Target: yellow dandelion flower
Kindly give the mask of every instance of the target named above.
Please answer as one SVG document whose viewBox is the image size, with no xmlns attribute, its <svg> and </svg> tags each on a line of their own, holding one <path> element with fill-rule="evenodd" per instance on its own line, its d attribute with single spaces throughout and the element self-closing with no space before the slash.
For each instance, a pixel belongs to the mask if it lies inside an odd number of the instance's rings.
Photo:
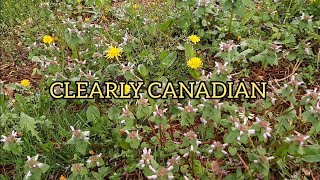
<svg viewBox="0 0 320 180">
<path fill-rule="evenodd" d="M 46 43 L 50 44 L 51 43 L 55 40 L 49 35 L 45 35 L 43 38 L 43 42 Z"/>
<path fill-rule="evenodd" d="M 187 62 L 188 67 L 195 69 L 197 69 L 201 67 L 202 65 L 202 60 L 201 59 L 197 57 L 194 57 L 189 60 Z"/>
<path fill-rule="evenodd" d="M 130 85 L 127 85 L 126 83 L 125 88 L 125 94 L 128 94 L 131 90 L 131 89 Z"/>
<path fill-rule="evenodd" d="M 200 38 L 199 37 L 195 35 L 192 35 L 187 38 L 191 41 L 191 42 L 195 44 L 199 42 L 200 42 Z"/>
<path fill-rule="evenodd" d="M 84 22 L 89 22 L 90 21 L 90 17 L 89 19 L 88 17 L 84 19 L 86 21 Z"/>
<path fill-rule="evenodd" d="M 89 154 L 92 155 L 96 153 L 92 150 L 89 150 Z"/>
<path fill-rule="evenodd" d="M 119 48 L 111 46 L 108 50 L 106 50 L 107 55 L 105 56 L 109 59 L 113 59 L 116 58 L 118 60 L 119 57 L 121 57 L 121 52 L 123 51 Z"/>
<path fill-rule="evenodd" d="M 135 3 L 132 7 L 133 9 L 137 9 L 138 7 L 137 3 L 136 5 Z"/>
<path fill-rule="evenodd" d="M 65 176 L 61 175 L 59 179 L 60 180 L 67 180 L 67 178 Z"/>
<path fill-rule="evenodd" d="M 24 87 L 26 87 L 30 85 L 30 81 L 27 79 L 23 79 L 20 84 Z"/>
<path fill-rule="evenodd" d="M 130 85 L 126 84 L 125 83 L 124 89 L 124 93 L 125 95 L 130 94 L 128 93 L 132 90 L 131 89 Z M 117 92 L 120 92 L 120 86 L 119 89 L 118 88 Z"/>
</svg>

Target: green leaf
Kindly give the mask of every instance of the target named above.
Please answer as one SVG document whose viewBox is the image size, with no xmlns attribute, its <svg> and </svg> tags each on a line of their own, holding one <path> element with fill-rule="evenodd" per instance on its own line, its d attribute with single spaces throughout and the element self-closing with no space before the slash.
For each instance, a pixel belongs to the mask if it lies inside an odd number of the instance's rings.
<svg viewBox="0 0 320 180">
<path fill-rule="evenodd" d="M 202 22 L 202 26 L 207 26 L 207 21 L 204 19 L 203 18 L 201 24 Z"/>
<path fill-rule="evenodd" d="M 297 55 L 295 55 L 297 54 L 293 52 L 289 52 L 291 53 L 287 56 L 288 60 L 292 61 L 295 60 Z"/>
<path fill-rule="evenodd" d="M 160 25 L 160 30 L 163 31 L 167 30 L 170 25 L 171 23 L 172 25 L 172 20 L 169 20 L 165 22 Z"/>
<path fill-rule="evenodd" d="M 237 148 L 233 147 L 230 147 L 229 145 L 228 149 L 229 153 L 233 156 L 236 155 L 237 152 Z"/>
<path fill-rule="evenodd" d="M 304 155 L 302 156 L 302 160 L 306 162 L 320 162 L 320 146 L 318 145 L 308 145 L 310 146 L 305 146 L 304 151 Z"/>
<path fill-rule="evenodd" d="M 117 119 L 121 111 L 120 109 L 114 106 L 112 106 L 109 110 L 108 114 L 108 118 L 111 120 L 113 120 Z"/>
<path fill-rule="evenodd" d="M 87 148 L 88 144 L 85 142 L 78 140 L 75 141 L 76 143 L 75 142 L 76 150 L 82 154 L 83 155 L 87 154 L 86 153 Z"/>
<path fill-rule="evenodd" d="M 162 69 L 167 69 L 173 64 L 177 57 L 177 52 L 172 52 L 168 54 L 165 58 L 161 59 L 160 65 Z"/>
<path fill-rule="evenodd" d="M 90 121 L 98 120 L 100 117 L 100 112 L 98 108 L 96 106 L 90 105 L 87 110 L 86 112 L 87 120 Z"/>
<path fill-rule="evenodd" d="M 253 49 L 248 49 L 244 50 L 244 51 L 239 54 L 245 56 L 246 56 L 254 51 Z"/>
<path fill-rule="evenodd" d="M 195 69 L 189 68 L 189 74 L 195 79 L 199 79 L 200 75 L 201 75 L 200 71 L 199 71 Z"/>
<path fill-rule="evenodd" d="M 316 154 L 318 155 L 308 155 L 301 158 L 303 161 L 308 162 L 320 162 L 320 154 Z"/>
<path fill-rule="evenodd" d="M 225 139 L 224 142 L 227 143 L 233 143 L 237 141 L 237 136 L 238 138 L 239 132 L 237 131 L 232 131 L 228 133 L 224 138 Z"/>
<path fill-rule="evenodd" d="M 185 43 L 184 48 L 185 48 L 185 52 L 186 60 L 188 60 L 194 57 L 195 57 L 195 52 L 192 45 L 188 43 Z"/>
<path fill-rule="evenodd" d="M 26 129 L 26 130 L 31 132 L 32 136 L 36 137 L 36 138 L 41 144 L 41 139 L 38 135 L 38 132 L 35 130 L 36 126 L 35 124 L 37 123 L 34 118 L 31 117 L 22 112 L 21 111 L 20 117 L 20 121 L 19 123 L 20 127 Z"/>
<path fill-rule="evenodd" d="M 144 79 L 145 78 L 148 76 L 148 70 L 147 69 L 143 64 L 139 64 L 138 67 L 138 71 Z"/>
</svg>

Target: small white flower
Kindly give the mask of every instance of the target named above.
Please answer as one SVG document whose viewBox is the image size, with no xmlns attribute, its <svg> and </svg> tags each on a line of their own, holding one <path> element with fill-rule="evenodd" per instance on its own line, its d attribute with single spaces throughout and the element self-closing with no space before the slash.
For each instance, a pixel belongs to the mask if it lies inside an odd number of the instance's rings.
<svg viewBox="0 0 320 180">
<path fill-rule="evenodd" d="M 180 160 L 180 156 L 178 156 L 175 158 L 173 157 L 167 161 L 167 166 L 171 166 L 176 164 L 178 160 L 179 161 Z"/>
<path fill-rule="evenodd" d="M 240 132 L 239 136 L 237 138 L 238 141 L 240 141 L 242 135 L 246 132 L 248 136 L 249 136 L 255 133 L 255 130 L 253 129 L 249 129 L 245 123 L 241 124 L 238 123 L 240 122 L 234 122 L 235 124 L 235 126 Z"/>
<path fill-rule="evenodd" d="M 191 106 L 191 102 L 189 99 L 188 104 L 188 105 L 183 108 L 182 106 L 181 108 L 181 104 L 177 104 L 179 105 L 178 109 L 180 110 L 184 110 L 184 111 L 189 113 L 192 112 L 197 112 L 198 110 L 198 108 L 193 108 L 192 104 Z"/>
<path fill-rule="evenodd" d="M 9 136 L 1 135 L 1 139 L 0 141 L 6 143 L 4 144 L 15 143 L 19 144 L 22 143 L 21 138 L 17 138 L 17 133 L 14 129 Z"/>
<path fill-rule="evenodd" d="M 239 114 L 240 115 L 238 116 L 244 120 L 244 124 L 246 125 L 248 120 L 251 119 L 252 119 L 256 116 L 253 114 L 249 114 L 247 117 L 246 114 L 244 112 L 240 112 Z"/>
<path fill-rule="evenodd" d="M 305 15 L 304 11 L 301 16 L 301 20 L 307 20 L 308 22 L 312 22 L 313 14 L 312 16 L 306 15 Z"/>
<path fill-rule="evenodd" d="M 148 99 L 145 99 L 142 94 L 143 93 L 138 94 L 140 95 L 140 98 L 137 102 L 138 104 L 143 105 L 148 105 Z"/>
<path fill-rule="evenodd" d="M 248 136 L 249 135 L 255 134 L 255 130 L 254 129 L 250 129 L 246 132 L 248 132 Z"/>
<path fill-rule="evenodd" d="M 154 158 L 153 157 L 151 154 L 151 149 L 144 148 L 143 150 L 143 154 L 141 156 L 141 160 L 139 161 L 139 165 L 140 164 L 142 168 L 146 166 L 144 165 L 150 165 L 150 161 Z"/>
<path fill-rule="evenodd" d="M 32 176 L 31 171 L 28 171 L 27 176 L 26 174 L 26 179 L 30 179 L 28 178 Z"/>
<path fill-rule="evenodd" d="M 201 81 L 209 81 L 212 75 L 212 73 L 210 72 L 206 75 L 205 76 L 205 72 L 206 71 L 202 70 L 202 76 L 200 77 Z"/>
<path fill-rule="evenodd" d="M 218 150 L 222 152 L 223 154 L 227 154 L 227 152 L 223 149 L 229 145 L 227 143 L 223 144 L 218 141 L 214 141 L 212 145 L 211 146 L 212 149 L 211 149 L 207 152 L 212 153 L 214 149 L 215 150 Z"/>
<path fill-rule="evenodd" d="M 126 104 L 125 108 L 122 108 L 123 112 L 123 116 L 128 117 L 130 117 L 131 112 L 130 111 L 128 107 L 128 104 Z"/>
<path fill-rule="evenodd" d="M 134 67 L 135 65 L 129 62 L 126 64 L 128 65 L 120 64 L 122 71 L 123 72 L 133 72 L 134 71 Z"/>
<path fill-rule="evenodd" d="M 212 1 L 212 0 L 198 0 L 197 5 L 199 7 L 206 7 L 213 2 Z"/>
<path fill-rule="evenodd" d="M 95 73 L 92 74 L 91 70 L 89 70 L 88 74 L 85 75 L 86 77 L 89 81 L 98 80 L 99 78 L 98 76 L 97 78 Z"/>
<path fill-rule="evenodd" d="M 301 85 L 305 83 L 302 81 L 300 81 L 296 80 L 295 76 L 294 74 L 291 78 L 291 81 L 289 83 L 296 87 L 296 88 Z"/>
<path fill-rule="evenodd" d="M 267 157 L 265 156 L 261 156 L 263 157 L 258 158 L 260 159 L 254 160 L 254 163 L 263 162 L 261 163 L 267 162 L 275 158 L 274 156 Z"/>
<path fill-rule="evenodd" d="M 217 73 L 220 74 L 228 71 L 227 67 L 228 63 L 228 62 L 223 63 L 225 64 L 218 63 L 220 62 L 215 62 L 215 66 L 217 69 Z"/>
<path fill-rule="evenodd" d="M 256 123 L 254 124 L 259 124 L 259 126 L 263 129 L 264 129 L 265 132 L 263 134 L 264 138 L 267 139 L 269 138 L 267 137 L 271 137 L 271 134 L 270 134 L 272 130 L 271 126 L 270 128 L 270 123 L 266 121 L 262 120 L 260 120 L 257 116 L 256 118 Z"/>
<path fill-rule="evenodd" d="M 164 115 L 164 113 L 166 113 L 168 109 L 166 108 L 163 110 L 159 109 L 158 105 L 156 103 L 156 111 L 153 112 L 153 115 L 156 116 L 163 117 Z"/>
<path fill-rule="evenodd" d="M 294 141 L 298 142 L 300 146 L 302 146 L 306 140 L 310 138 L 310 136 L 306 135 L 307 136 L 300 134 L 302 133 L 295 132 L 299 135 L 291 135 L 290 137 L 286 137 L 285 140 L 285 142 L 289 142 Z"/>
<path fill-rule="evenodd" d="M 90 133 L 90 131 L 83 131 L 83 133 L 80 129 L 76 129 L 72 126 L 70 126 L 70 128 L 72 131 L 72 138 L 84 139 L 82 140 L 87 141 L 89 141 L 89 137 L 88 137 Z"/>
<path fill-rule="evenodd" d="M 206 125 L 207 124 L 207 120 L 205 120 L 205 119 L 201 117 L 200 120 L 202 123 Z"/>
<path fill-rule="evenodd" d="M 277 53 L 281 52 L 283 50 L 281 48 L 283 47 L 280 45 L 278 45 L 274 43 L 273 42 L 270 46 L 270 48 L 276 52 Z"/>
<path fill-rule="evenodd" d="M 150 165 L 149 164 L 149 168 L 154 174 L 155 172 L 155 175 L 147 176 L 148 179 L 157 179 L 158 177 L 163 178 L 171 179 L 175 178 L 171 175 L 170 171 L 173 169 L 173 166 L 170 166 L 166 168 L 162 167 L 159 167 L 157 170 L 155 169 Z"/>
<path fill-rule="evenodd" d="M 222 51 L 226 51 L 231 52 L 234 48 L 238 48 L 236 47 L 240 45 L 235 45 L 233 40 L 229 40 L 231 41 L 228 41 L 228 43 L 221 42 L 220 45 L 220 50 Z"/>
<path fill-rule="evenodd" d="M 158 176 L 156 175 L 150 175 L 152 176 L 147 176 L 147 179 L 157 179 Z"/>
</svg>

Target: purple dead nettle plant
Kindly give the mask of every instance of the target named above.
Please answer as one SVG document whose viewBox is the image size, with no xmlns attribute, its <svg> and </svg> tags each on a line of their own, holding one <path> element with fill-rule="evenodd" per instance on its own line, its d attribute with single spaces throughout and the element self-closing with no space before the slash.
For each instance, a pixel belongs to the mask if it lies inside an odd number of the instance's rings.
<svg viewBox="0 0 320 180">
<path fill-rule="evenodd" d="M 81 139 L 87 142 L 89 141 L 89 137 L 90 131 L 81 131 L 80 129 L 76 129 L 72 126 L 70 126 L 70 127 L 72 131 L 72 138 L 70 139 L 77 139 L 81 140 Z"/>
<path fill-rule="evenodd" d="M 139 135 L 139 131 L 138 130 L 130 132 L 127 130 L 125 130 L 125 131 L 127 135 L 130 139 L 136 139 L 141 140 L 141 137 Z"/>
<path fill-rule="evenodd" d="M 163 109 L 163 110 L 159 108 L 157 104 L 155 105 L 156 111 L 153 112 L 153 115 L 156 116 L 161 117 L 162 118 L 167 111 L 168 109 L 167 108 Z"/>
<path fill-rule="evenodd" d="M 308 96 L 308 99 L 307 97 L 306 102 L 309 102 L 311 100 L 320 100 L 320 89 L 319 91 L 318 87 L 314 88 L 313 90 L 311 89 L 307 89 L 306 92 L 306 96 Z"/>
<path fill-rule="evenodd" d="M 172 173 L 170 172 L 173 168 L 173 166 L 168 166 L 167 168 L 163 167 L 159 167 L 157 170 L 152 167 L 153 166 L 149 165 L 149 168 L 154 174 L 155 175 L 147 176 L 147 179 L 151 179 L 155 180 L 159 178 L 165 178 L 169 180 L 172 180 L 174 177 Z"/>
<path fill-rule="evenodd" d="M 14 129 L 11 134 L 12 135 L 4 136 L 6 135 L 1 135 L 1 139 L 0 141 L 3 142 L 5 143 L 3 144 L 8 144 L 13 143 L 20 144 L 22 143 L 21 138 L 17 138 L 18 136 L 18 134 Z"/>
<path fill-rule="evenodd" d="M 269 97 L 271 101 L 271 102 L 274 106 L 277 99 L 275 96 L 276 95 L 272 92 L 267 92 L 267 97 Z"/>
<path fill-rule="evenodd" d="M 104 162 L 102 158 L 102 153 L 99 154 L 95 155 L 94 155 L 88 158 L 88 160 L 86 161 L 89 166 L 92 167 L 97 166 L 101 166 L 105 163 Z"/>
<path fill-rule="evenodd" d="M 191 145 L 190 148 L 188 148 L 184 149 L 188 151 L 182 156 L 185 158 L 187 158 L 191 152 L 196 153 L 198 155 L 201 153 L 199 151 L 195 151 L 195 149 L 193 145 Z"/>
<path fill-rule="evenodd" d="M 300 20 L 304 20 L 310 22 L 312 22 L 313 15 L 311 16 L 307 15 L 303 12 L 300 18 Z"/>
<path fill-rule="evenodd" d="M 268 162 L 276 157 L 272 156 L 268 157 L 264 156 L 261 156 L 260 158 L 253 161 L 255 163 L 263 163 Z"/>
<path fill-rule="evenodd" d="M 148 99 L 144 98 L 142 93 L 139 94 L 140 98 L 137 102 L 138 104 L 143 105 L 149 105 Z"/>
<path fill-rule="evenodd" d="M 202 117 L 200 117 L 200 121 L 205 125 L 207 125 L 208 121 Z"/>
<path fill-rule="evenodd" d="M 290 85 L 294 86 L 296 88 L 297 88 L 303 84 L 305 83 L 302 81 L 298 81 L 295 76 L 296 75 L 293 75 L 288 83 L 288 84 L 284 84 L 284 87 L 287 88 L 289 83 Z M 289 91 L 291 92 L 294 90 L 292 89 Z"/>
<path fill-rule="evenodd" d="M 190 143 L 194 142 L 198 145 L 201 144 L 201 140 L 200 142 L 197 138 L 197 134 L 195 134 L 195 132 L 191 130 L 186 133 L 184 133 L 184 135 Z"/>
<path fill-rule="evenodd" d="M 200 7 L 206 7 L 214 2 L 211 1 L 213 0 L 198 0 L 197 2 L 197 6 Z"/>
<path fill-rule="evenodd" d="M 183 107 L 182 108 L 182 104 L 178 103 L 178 109 L 182 111 L 184 111 L 188 113 L 191 113 L 199 111 L 198 110 L 198 108 L 193 108 L 192 104 L 191 106 L 191 102 L 189 99 L 188 103 L 189 104 Z"/>
<path fill-rule="evenodd" d="M 219 99 L 208 99 L 202 98 L 203 100 L 204 105 L 203 105 L 204 107 L 206 102 L 207 103 L 214 105 L 214 108 L 217 109 L 221 109 L 224 103 L 219 101 L 221 100 Z"/>
<path fill-rule="evenodd" d="M 211 149 L 207 152 L 211 153 L 215 150 L 220 151 L 224 154 L 226 155 L 228 154 L 224 149 L 229 145 L 226 143 L 222 144 L 222 143 L 218 141 L 214 141 L 212 145 L 211 144 Z"/>
<path fill-rule="evenodd" d="M 128 107 L 128 104 L 126 104 L 125 108 L 122 108 L 124 118 L 125 117 L 130 117 L 131 113 Z"/>
<path fill-rule="evenodd" d="M 143 154 L 141 156 L 141 161 L 140 159 L 139 164 L 143 169 L 146 165 L 150 165 L 151 161 L 152 159 L 153 161 L 153 156 L 151 154 L 151 149 L 144 148 L 143 150 Z"/>
<path fill-rule="evenodd" d="M 221 42 L 219 46 L 220 46 L 220 50 L 223 51 L 231 52 L 232 50 L 237 48 L 239 45 L 236 45 L 233 40 L 229 40 L 227 43 Z"/>
<path fill-rule="evenodd" d="M 217 69 L 217 74 L 222 74 L 227 72 L 228 71 L 227 66 L 227 65 L 230 63 L 226 62 L 223 64 L 219 62 L 215 62 L 215 66 Z"/>
<path fill-rule="evenodd" d="M 277 45 L 275 42 L 270 45 L 270 49 L 274 50 L 277 54 L 278 53 L 282 51 L 281 47 L 282 49 L 282 46 L 281 45 Z"/>
<path fill-rule="evenodd" d="M 248 119 L 252 118 L 253 120 L 254 116 L 249 114 L 249 117 L 245 116 L 242 118 L 244 122 L 241 124 L 239 120 L 240 119 L 235 118 L 231 116 L 232 119 L 230 120 L 234 122 L 234 127 L 239 130 L 240 134 L 237 138 L 238 141 L 240 141 L 242 135 L 245 133 L 249 136 L 255 134 L 255 130 L 254 129 L 250 129 L 250 127 L 248 127 L 247 123 Z"/>
<path fill-rule="evenodd" d="M 304 135 L 298 132 L 294 132 L 298 135 L 291 135 L 290 137 L 286 137 L 285 140 L 285 142 L 298 142 L 300 146 L 303 146 L 304 143 L 306 143 L 304 142 L 310 138 L 310 136 L 308 135 Z"/>
<path fill-rule="evenodd" d="M 91 70 L 89 70 L 89 72 L 85 75 L 88 80 L 91 81 L 98 80 L 99 78 L 98 76 L 97 78 L 95 73 L 92 74 Z"/>
<path fill-rule="evenodd" d="M 205 71 L 205 70 L 200 71 L 202 72 L 202 74 L 200 78 L 201 81 L 209 81 L 212 75 L 212 74 L 210 71 L 206 76 Z"/>
<path fill-rule="evenodd" d="M 254 119 L 255 115 L 249 112 L 250 113 L 243 112 L 239 112 L 238 115 L 243 121 L 244 124 L 247 124 L 248 120 L 250 120 Z"/>
<path fill-rule="evenodd" d="M 128 62 L 127 65 L 123 64 L 120 64 L 121 69 L 123 73 L 127 72 L 131 72 L 131 74 L 134 70 L 134 66 L 136 65 L 130 62 Z"/>
<path fill-rule="evenodd" d="M 272 129 L 269 122 L 264 120 L 260 120 L 260 118 L 258 117 L 256 117 L 256 121 L 255 124 L 258 124 L 262 130 L 263 134 L 263 137 L 266 139 L 268 139 L 268 137 L 271 137 L 271 133 Z"/>
<path fill-rule="evenodd" d="M 310 107 L 310 112 L 314 114 L 315 115 L 320 115 L 320 100 L 318 100 L 318 101 L 315 108 L 311 106 Z"/>
<path fill-rule="evenodd" d="M 181 156 L 176 156 L 178 157 L 173 157 L 169 159 L 168 159 L 167 164 L 168 168 L 170 166 L 172 166 L 176 165 L 181 158 L 179 157 Z"/>
</svg>

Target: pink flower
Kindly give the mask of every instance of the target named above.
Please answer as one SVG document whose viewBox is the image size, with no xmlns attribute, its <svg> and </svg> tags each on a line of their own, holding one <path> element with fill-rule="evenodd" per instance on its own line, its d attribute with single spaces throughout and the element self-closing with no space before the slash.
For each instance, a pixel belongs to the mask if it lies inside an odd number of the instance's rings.
<svg viewBox="0 0 320 180">
<path fill-rule="evenodd" d="M 163 117 L 164 115 L 164 113 L 166 113 L 168 109 L 166 108 L 163 110 L 159 109 L 158 105 L 156 103 L 156 111 L 153 112 L 153 115 L 156 116 Z"/>
</svg>

